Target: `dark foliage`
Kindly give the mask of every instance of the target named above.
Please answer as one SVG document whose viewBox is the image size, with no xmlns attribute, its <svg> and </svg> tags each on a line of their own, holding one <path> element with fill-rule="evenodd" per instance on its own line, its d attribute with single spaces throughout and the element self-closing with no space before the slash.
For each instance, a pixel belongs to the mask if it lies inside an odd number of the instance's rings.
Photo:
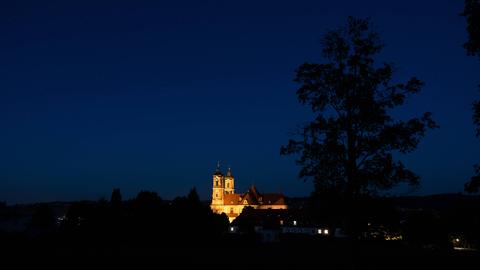
<svg viewBox="0 0 480 270">
<path fill-rule="evenodd" d="M 389 113 L 390 109 L 401 106 L 409 96 L 419 92 L 424 83 L 415 77 L 404 83 L 392 83 L 394 67 L 389 63 L 375 65 L 374 56 L 380 52 L 383 46 L 377 33 L 371 31 L 371 21 L 349 17 L 347 26 L 327 33 L 322 40 L 322 52 L 326 62 L 321 64 L 305 63 L 297 69 L 295 81 L 301 84 L 297 92 L 300 103 L 310 106 L 315 116 L 314 120 L 300 128 L 298 138 L 290 140 L 288 144 L 281 148 L 281 155 L 298 154 L 297 164 L 301 166 L 300 177 L 313 179 L 316 193 L 340 194 L 343 198 L 352 198 L 366 194 L 373 194 L 380 190 L 390 189 L 398 183 L 405 182 L 413 186 L 419 184 L 419 177 L 404 166 L 403 162 L 394 160 L 393 153 L 408 153 L 415 150 L 428 129 L 437 127 L 428 112 L 421 117 L 404 121 L 394 119 Z"/>
<path fill-rule="evenodd" d="M 468 193 L 475 193 L 479 191 L 480 187 L 480 165 L 475 165 L 474 167 L 475 171 L 475 175 L 472 177 L 471 177 L 470 181 L 465 184 L 465 191 Z"/>
<path fill-rule="evenodd" d="M 480 56 L 480 0 L 465 0 L 465 5 L 463 13 L 460 14 L 466 18 L 467 25 L 468 39 L 464 46 L 464 47 L 469 55 L 476 55 Z"/>
<path fill-rule="evenodd" d="M 479 137 L 480 137 L 480 102 L 478 101 L 473 103 L 473 121 L 476 126 L 476 136 Z"/>
<path fill-rule="evenodd" d="M 467 25 L 468 39 L 464 46 L 466 50 L 468 55 L 476 56 L 480 56 L 480 0 L 465 0 L 465 5 L 463 13 L 460 14 L 466 18 Z M 475 193 L 479 191 L 480 187 L 480 165 L 475 165 L 474 167 L 475 175 L 465 185 L 465 191 L 469 193 Z M 476 136 L 480 138 L 480 101 L 473 102 L 473 121 L 476 127 Z"/>
<path fill-rule="evenodd" d="M 309 268 L 319 261 L 327 268 L 338 269 L 382 269 L 386 266 L 395 269 L 404 269 L 413 265 L 425 268 L 441 266 L 447 261 L 452 267 L 461 268 L 478 260 L 478 253 L 453 252 L 449 239 L 451 235 L 459 236 L 470 247 L 478 247 L 480 219 L 479 196 L 458 195 L 405 198 L 380 198 L 364 197 L 357 199 L 354 210 L 357 217 L 350 230 L 360 232 L 375 233 L 400 228 L 404 241 L 384 241 L 380 238 L 352 238 L 320 237 L 301 234 L 281 234 L 277 243 L 262 243 L 260 234 L 256 233 L 256 224 L 247 219 L 235 224 L 241 227 L 243 233 L 237 234 L 226 233 L 228 222 L 226 215 L 214 215 L 208 208 L 207 204 L 196 200 L 196 193 L 193 189 L 189 195 L 165 202 L 154 192 L 142 191 L 134 199 L 123 202 L 119 209 L 106 200 L 77 202 L 70 204 L 65 221 L 61 226 L 49 231 L 28 229 L 26 233 L 9 233 L 0 231 L 2 262 L 11 261 L 18 265 L 27 261 L 37 263 L 44 261 L 47 265 L 76 266 L 90 267 L 99 260 L 107 265 L 125 266 L 125 262 L 132 263 L 132 267 L 144 268 L 138 264 L 165 266 L 172 263 L 174 267 L 190 265 L 230 265 L 235 257 L 248 258 L 248 263 L 258 266 L 283 269 Z M 325 224 L 325 215 L 319 212 L 312 213 L 307 211 L 305 218 L 313 218 Z M 10 210 L 31 213 L 32 206 L 9 206 Z M 44 205 L 35 205 L 35 212 L 46 213 Z M 272 211 L 264 221 L 274 221 L 277 214 Z M 316 209 L 329 200 L 317 201 Z M 274 228 L 273 223 L 263 222 L 269 228 Z M 245 212 L 255 211 L 246 207 Z M 58 210 L 55 203 L 49 205 Z M 300 227 L 307 223 L 299 222 Z"/>
<path fill-rule="evenodd" d="M 197 192 L 195 187 L 193 188 L 192 188 L 187 196 L 188 201 L 192 204 L 200 204 L 200 201 L 199 196 Z"/>
<path fill-rule="evenodd" d="M 470 181 L 465 184 L 465 191 L 469 193 L 475 193 L 479 191 L 480 189 L 480 164 L 479 166 L 478 164 L 474 166 L 474 173 L 475 173 L 473 177 L 471 177 Z M 479 139 L 480 137 L 480 102 L 476 101 L 473 105 L 473 120 L 474 124 L 476 127 L 476 135 Z"/>
<path fill-rule="evenodd" d="M 121 194 L 120 189 L 116 188 L 117 189 L 113 189 L 110 202 L 114 206 L 120 206 L 122 201 L 122 197 Z"/>
<path fill-rule="evenodd" d="M 61 232 L 69 243 L 76 243 L 80 245 L 90 245 L 95 242 L 97 246 L 110 247 L 128 247 L 137 246 L 145 248 L 160 246 L 194 246 L 207 243 L 212 244 L 219 240 L 223 234 L 227 231 L 228 223 L 226 216 L 221 216 L 213 213 L 208 205 L 202 204 L 195 189 L 192 189 L 187 197 L 178 197 L 170 202 L 166 202 L 160 198 L 156 192 L 142 191 L 132 200 L 124 202 L 118 205 L 118 200 L 93 202 L 78 202 L 71 205 L 67 213 L 66 218 L 61 227 Z M 113 194 L 120 192 L 115 190 Z"/>
</svg>

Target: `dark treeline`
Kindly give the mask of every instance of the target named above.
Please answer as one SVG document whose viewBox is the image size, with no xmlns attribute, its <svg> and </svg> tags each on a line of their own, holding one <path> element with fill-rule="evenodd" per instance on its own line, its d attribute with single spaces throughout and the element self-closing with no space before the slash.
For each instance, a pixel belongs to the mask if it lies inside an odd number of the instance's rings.
<svg viewBox="0 0 480 270">
<path fill-rule="evenodd" d="M 213 214 L 208 205 L 201 203 L 194 188 L 186 197 L 178 197 L 170 202 L 163 201 L 155 192 L 145 191 L 140 192 L 133 200 L 122 202 L 118 190 L 113 190 L 111 202 L 101 201 L 94 203 L 85 203 L 79 202 L 71 205 L 60 228 L 60 233 L 65 235 L 63 238 L 81 242 L 85 241 L 89 243 L 93 241 L 102 244 L 113 244 L 118 245 L 127 244 L 158 245 L 159 243 L 171 245 L 194 245 L 198 243 L 214 242 L 220 238 L 222 232 L 227 230 L 228 221 L 227 217 Z"/>
<path fill-rule="evenodd" d="M 296 216 L 300 228 L 306 222 L 326 225 L 333 232 L 328 236 L 311 236 L 299 234 L 281 234 L 280 241 L 273 243 L 262 242 L 260 235 L 255 232 L 255 226 L 261 225 L 267 230 L 278 226 L 278 219 L 266 219 L 259 222 L 247 217 L 252 208 L 247 207 L 239 218 L 241 222 L 229 224 L 226 215 L 218 215 L 213 213 L 207 203 L 200 201 L 194 188 L 187 196 L 168 201 L 163 200 L 156 192 L 142 191 L 133 199 L 123 200 L 119 189 L 114 189 L 110 200 L 70 202 L 65 209 L 64 216 L 55 211 L 55 203 L 34 205 L 25 230 L 14 232 L 0 232 L 0 253 L 6 258 L 40 258 L 50 262 L 54 258 L 77 261 L 94 259 L 107 260 L 114 258 L 114 263 L 119 264 L 124 259 L 132 261 L 139 257 L 157 258 L 165 263 L 198 264 L 206 265 L 211 263 L 214 257 L 217 263 L 228 263 L 234 254 L 258 263 L 282 268 L 310 264 L 321 258 L 323 265 L 349 269 L 353 266 L 366 269 L 371 266 L 386 266 L 392 261 L 402 258 L 396 265 L 399 270 L 420 259 L 419 265 L 442 265 L 446 262 L 464 265 L 476 258 L 478 253 L 454 253 L 453 247 L 479 248 L 480 239 L 480 197 L 453 194 L 421 197 L 369 197 L 357 198 L 355 205 L 344 205 L 332 196 L 317 196 L 289 199 L 290 211 L 302 214 Z M 0 220 L 19 219 L 22 215 L 18 207 L 0 204 Z M 333 234 L 335 228 L 348 228 L 348 238 Z M 229 233 L 229 226 L 238 225 L 241 233 Z M 403 236 L 397 241 L 386 241 L 386 236 Z M 290 258 L 302 258 L 301 262 Z"/>
<path fill-rule="evenodd" d="M 186 197 L 178 197 L 171 201 L 164 201 L 156 192 L 142 191 L 132 200 L 121 201 L 120 191 L 115 189 L 110 200 L 88 201 L 81 201 L 70 203 L 64 216 L 55 215 L 51 204 L 43 203 L 34 205 L 25 230 L 2 235 L 22 235 L 29 239 L 62 239 L 62 244 L 75 246 L 94 243 L 99 247 L 140 245 L 145 247 L 152 246 L 158 247 L 159 243 L 170 246 L 175 245 L 181 246 L 216 245 L 228 239 L 229 222 L 225 214 L 219 215 L 212 212 L 208 204 L 200 201 L 194 188 Z M 389 232 L 395 232 L 403 236 L 406 244 L 419 246 L 427 244 L 443 245 L 448 248 L 449 237 L 461 234 L 476 247 L 480 246 L 480 234 L 477 229 L 480 225 L 480 197 L 457 194 L 436 195 L 421 197 L 363 197 L 356 200 L 354 205 L 347 205 L 342 201 L 331 196 L 318 196 L 314 194 L 307 198 L 289 198 L 290 211 L 301 214 L 298 218 L 300 222 L 307 221 L 311 224 L 323 224 L 332 229 L 339 228 L 352 239 L 363 239 L 368 238 L 365 234 L 380 227 Z M 0 207 L 0 220 L 19 220 L 23 214 L 14 206 L 8 206 L 3 203 Z M 243 232 L 253 232 L 253 225 L 266 225 L 250 219 L 251 224 L 241 228 Z M 254 209 L 247 206 L 241 216 L 247 212 Z M 258 237 L 249 239 L 258 242 Z"/>
<path fill-rule="evenodd" d="M 178 197 L 171 201 L 164 201 L 156 192 L 142 191 L 133 199 L 122 201 L 120 190 L 114 188 L 110 201 L 103 199 L 95 202 L 89 201 L 80 201 L 71 203 L 63 217 L 55 217 L 50 204 L 37 204 L 25 231 L 14 233 L 0 233 L 5 252 L 16 254 L 29 253 L 27 254 L 56 253 L 68 256 L 75 256 L 77 252 L 91 252 L 100 255 L 105 251 L 137 252 L 142 249 L 155 248 L 196 247 L 212 245 L 218 243 L 228 227 L 228 218 L 224 215 L 213 214 L 208 205 L 200 201 L 196 190 L 192 189 L 186 197 Z M 14 215 L 13 210 L 6 210 L 1 212 L 5 219 L 9 215 Z M 4 210 L 11 208 L 3 205 Z"/>
</svg>

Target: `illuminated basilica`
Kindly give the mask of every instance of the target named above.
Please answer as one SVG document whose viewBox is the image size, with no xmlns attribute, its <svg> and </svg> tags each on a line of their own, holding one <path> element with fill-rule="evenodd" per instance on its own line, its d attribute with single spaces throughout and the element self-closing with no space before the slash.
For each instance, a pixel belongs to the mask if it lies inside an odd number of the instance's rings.
<svg viewBox="0 0 480 270">
<path fill-rule="evenodd" d="M 242 211 L 244 207 L 250 206 L 256 209 L 287 209 L 285 198 L 282 194 L 262 194 L 257 191 L 256 187 L 252 185 L 247 192 L 240 194 L 235 193 L 235 180 L 230 167 L 225 175 L 220 171 L 220 165 L 218 164 L 213 176 L 213 184 L 211 208 L 215 213 L 225 213 L 228 217 L 231 223 Z"/>
</svg>

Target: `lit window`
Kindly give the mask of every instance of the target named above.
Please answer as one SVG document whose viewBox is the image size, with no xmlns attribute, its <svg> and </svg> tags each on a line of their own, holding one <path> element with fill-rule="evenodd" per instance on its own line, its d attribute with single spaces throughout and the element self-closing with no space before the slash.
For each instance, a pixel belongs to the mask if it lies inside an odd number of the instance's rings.
<svg viewBox="0 0 480 270">
<path fill-rule="evenodd" d="M 234 232 L 234 227 L 230 227 L 230 231 L 233 232 Z"/>
<path fill-rule="evenodd" d="M 324 234 L 328 235 L 329 234 L 329 230 L 327 229 L 325 229 L 324 232 Z"/>
<path fill-rule="evenodd" d="M 322 234 L 322 230 L 320 229 L 318 229 L 318 234 Z"/>
<path fill-rule="evenodd" d="M 280 225 L 283 225 L 284 224 L 283 220 L 280 220 Z"/>
<path fill-rule="evenodd" d="M 297 221 L 295 219 L 293 222 L 294 227 L 295 226 L 297 225 Z"/>
</svg>

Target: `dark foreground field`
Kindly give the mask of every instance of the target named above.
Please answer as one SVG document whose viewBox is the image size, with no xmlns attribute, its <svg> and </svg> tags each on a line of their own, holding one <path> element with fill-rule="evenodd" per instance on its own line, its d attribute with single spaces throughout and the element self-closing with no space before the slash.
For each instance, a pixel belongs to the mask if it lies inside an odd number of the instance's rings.
<svg viewBox="0 0 480 270">
<path fill-rule="evenodd" d="M 109 269 L 120 266 L 135 269 L 162 269 L 167 266 L 182 267 L 196 266 L 201 267 L 195 269 L 220 269 L 224 267 L 235 269 L 436 269 L 475 269 L 480 261 L 480 253 L 476 251 L 442 250 L 423 249 L 408 246 L 401 242 L 372 242 L 329 239 L 324 239 L 317 241 L 294 241 L 272 244 L 263 244 L 256 242 L 238 242 L 232 241 L 215 244 L 209 243 L 196 243 L 188 246 L 168 245 L 161 243 L 135 246 L 119 244 L 109 247 L 81 245 L 55 246 L 50 243 L 38 241 L 13 244 L 13 248 L 2 245 L 2 256 L 0 269 L 9 269 L 13 266 L 34 265 L 38 267 L 43 266 L 66 269 L 105 266 Z"/>
</svg>

